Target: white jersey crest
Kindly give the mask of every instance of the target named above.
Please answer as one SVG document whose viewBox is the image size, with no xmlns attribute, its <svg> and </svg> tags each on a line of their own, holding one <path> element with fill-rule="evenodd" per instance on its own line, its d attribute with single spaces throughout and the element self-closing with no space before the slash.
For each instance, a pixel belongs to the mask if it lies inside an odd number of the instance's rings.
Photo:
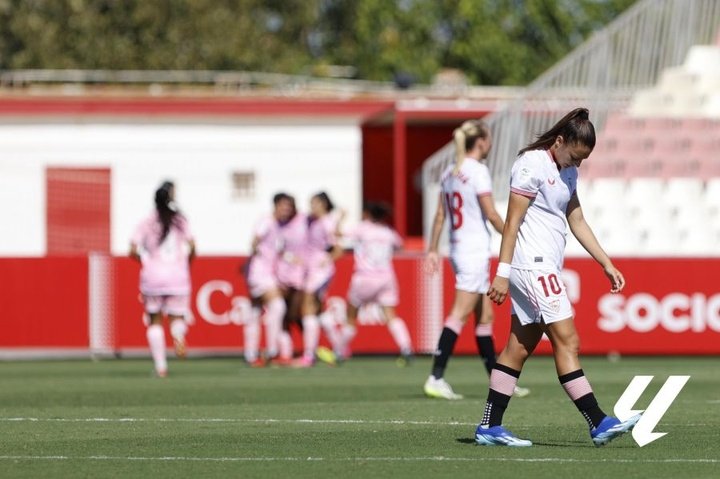
<svg viewBox="0 0 720 479">
<path fill-rule="evenodd" d="M 488 167 L 472 158 L 467 158 L 461 165 L 459 171 L 455 172 L 455 165 L 449 165 L 444 172 L 441 179 L 442 197 L 449 228 L 450 253 L 451 257 L 468 256 L 490 256 L 490 232 L 487 226 L 486 218 L 481 209 L 478 197 L 492 194 L 492 185 Z"/>
</svg>

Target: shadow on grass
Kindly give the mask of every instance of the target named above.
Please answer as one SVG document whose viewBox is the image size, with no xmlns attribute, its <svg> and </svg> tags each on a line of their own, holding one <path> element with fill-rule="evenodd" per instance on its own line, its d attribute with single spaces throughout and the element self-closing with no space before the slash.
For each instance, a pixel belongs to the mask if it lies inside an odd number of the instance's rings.
<svg viewBox="0 0 720 479">
<path fill-rule="evenodd" d="M 553 442 L 539 442 L 533 441 L 533 446 L 560 447 L 593 447 L 593 445 L 583 441 L 575 441 Z M 475 438 L 470 438 L 464 437 L 462 438 L 456 438 L 456 442 L 467 445 L 476 445 Z"/>
</svg>

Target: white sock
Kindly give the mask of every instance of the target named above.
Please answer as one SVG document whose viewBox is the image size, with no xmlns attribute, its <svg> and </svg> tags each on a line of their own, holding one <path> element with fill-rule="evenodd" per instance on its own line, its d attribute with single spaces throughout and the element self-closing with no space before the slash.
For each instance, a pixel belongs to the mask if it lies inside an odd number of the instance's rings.
<svg viewBox="0 0 720 479">
<path fill-rule="evenodd" d="M 344 357 L 346 353 L 349 348 L 352 341 L 357 334 L 357 330 L 355 326 L 350 324 L 344 324 L 341 330 L 342 343 L 340 353 L 340 355 Z"/>
<path fill-rule="evenodd" d="M 309 359 L 314 359 L 315 355 L 315 351 L 317 348 L 319 343 L 320 329 L 320 324 L 317 315 L 307 315 L 302 318 L 303 330 L 304 356 Z"/>
<path fill-rule="evenodd" d="M 396 317 L 388 322 L 388 328 L 393 338 L 400 350 L 401 354 L 408 355 L 412 354 L 412 345 L 410 336 L 405 322 L 400 318 Z"/>
<path fill-rule="evenodd" d="M 156 373 L 163 373 L 167 372 L 166 348 L 165 341 L 165 334 L 162 325 L 158 324 L 152 324 L 147 328 L 146 335 L 153 359 L 155 367 Z"/>
<path fill-rule="evenodd" d="M 341 354 L 342 340 L 340 332 L 336 326 L 336 324 L 331 315 L 326 313 L 320 314 L 320 323 L 324 332 L 330 343 L 333 350 L 336 354 Z"/>
<path fill-rule="evenodd" d="M 247 318 L 243 328 L 244 340 L 244 357 L 247 362 L 251 363 L 258 359 L 259 355 L 260 333 L 260 312 L 258 308 L 253 308 Z"/>
<path fill-rule="evenodd" d="M 265 316 L 265 335 L 266 349 L 268 357 L 273 357 L 278 355 L 280 337 L 282 330 L 283 319 L 286 312 L 286 306 L 285 301 L 281 298 L 273 298 L 267 305 Z"/>
<path fill-rule="evenodd" d="M 187 334 L 188 328 L 187 324 L 184 319 L 176 319 L 171 322 L 170 326 L 170 330 L 172 338 L 177 340 L 181 342 L 184 342 L 186 334 Z"/>
<path fill-rule="evenodd" d="M 280 358 L 285 359 L 291 359 L 293 356 L 293 345 L 292 338 L 289 332 L 282 329 L 279 338 L 279 354 Z"/>
</svg>

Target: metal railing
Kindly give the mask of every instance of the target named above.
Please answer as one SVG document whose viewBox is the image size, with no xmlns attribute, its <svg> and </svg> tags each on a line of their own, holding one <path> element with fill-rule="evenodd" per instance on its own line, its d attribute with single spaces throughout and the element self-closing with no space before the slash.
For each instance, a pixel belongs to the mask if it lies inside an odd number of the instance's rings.
<svg viewBox="0 0 720 479">
<path fill-rule="evenodd" d="M 548 129 L 569 110 L 582 105 L 589 108 L 593 122 L 599 131 L 604 127 L 608 113 L 626 108 L 634 92 L 655 84 L 664 69 L 681 64 L 691 45 L 715 43 L 720 25 L 720 0 L 642 0 L 635 4 L 608 26 L 595 34 L 553 67 L 530 84 L 521 98 L 506 103 L 502 109 L 485 118 L 492 128 L 494 145 L 488 160 L 496 198 L 507 196 L 509 189 L 509 173 L 518 151 L 535 136 Z M 425 161 L 422 173 L 424 192 L 432 194 L 445 167 L 454 160 L 454 146 L 449 143 Z M 430 224 L 433 212 L 425 210 L 423 223 Z"/>
<path fill-rule="evenodd" d="M 23 70 L 0 70 L 0 88 L 20 89 L 35 85 L 57 85 L 81 87 L 88 85 L 113 86 L 149 86 L 152 92 L 163 86 L 179 86 L 212 88 L 217 93 L 232 95 L 256 92 L 284 96 L 301 96 L 305 94 L 326 94 L 339 96 L 369 95 L 391 99 L 414 98 L 474 98 L 509 99 L 516 98 L 524 91 L 524 87 L 474 86 L 459 82 L 451 83 L 441 80 L 431 84 L 417 84 L 401 90 L 394 82 L 362 80 L 355 79 L 249 71 L 187 70 L 94 70 L 72 69 L 27 69 Z"/>
</svg>

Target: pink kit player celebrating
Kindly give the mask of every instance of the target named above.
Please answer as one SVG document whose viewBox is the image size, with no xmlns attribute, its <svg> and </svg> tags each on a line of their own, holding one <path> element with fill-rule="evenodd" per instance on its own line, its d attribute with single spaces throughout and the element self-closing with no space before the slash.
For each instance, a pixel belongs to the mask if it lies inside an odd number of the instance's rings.
<svg viewBox="0 0 720 479">
<path fill-rule="evenodd" d="M 612 294 L 621 291 L 625 284 L 624 278 L 601 247 L 584 217 L 576 189 L 579 167 L 592 151 L 596 140 L 594 127 L 585 108 L 578 108 L 569 113 L 534 142 L 521 150 L 511 172 L 508 212 L 502 239 L 498 269 L 488 294 L 499 305 L 510 295 L 512 306 L 510 337 L 492 372 L 486 406 L 482 419 L 476 430 L 475 441 L 481 445 L 532 446 L 531 441 L 516 437 L 502 426 L 503 416 L 525 362 L 545 332 L 551 343 L 559 382 L 587 422 L 593 443 L 600 447 L 633 428 L 641 416 L 637 415 L 624 421 L 608 416 L 600 409 L 590 384 L 581 368 L 578 356 L 579 340 L 574 324 L 573 311 L 560 275 L 563 265 L 567 225 L 579 242 L 602 267 L 610 282 Z"/>
<path fill-rule="evenodd" d="M 382 308 L 384 319 L 393 338 L 400 350 L 399 366 L 407 364 L 413 353 L 411 339 L 405 322 L 396 316 L 395 308 L 399 302 L 399 297 L 397 280 L 392 264 L 393 252 L 401 247 L 402 241 L 398 234 L 383 222 L 389 217 L 389 209 L 385 205 L 377 203 L 367 203 L 363 210 L 363 221 L 347 234 L 354 246 L 354 269 L 348 294 L 348 322 L 342 329 L 342 339 L 336 354 L 341 359 L 345 356 L 350 344 L 356 333 L 356 322 L 358 311 L 361 306 L 373 303 L 379 304 Z"/>
<path fill-rule="evenodd" d="M 252 255 L 249 259 L 245 269 L 246 278 L 253 305 L 251 317 L 246 319 L 244 330 L 244 356 L 247 363 L 254 367 L 263 367 L 265 363 L 259 354 L 261 309 L 265 307 L 265 328 L 266 356 L 270 359 L 278 356 L 282 330 L 282 324 L 286 311 L 286 304 L 277 277 L 278 258 L 282 243 L 280 228 L 291 219 L 294 213 L 294 203 L 291 197 L 284 193 L 278 193 L 273 198 L 274 209 L 272 214 L 261 219 L 255 227 L 252 244 Z"/>
<path fill-rule="evenodd" d="M 335 267 L 334 263 L 343 253 L 337 241 L 336 233 L 341 217 L 333 213 L 334 204 L 324 191 L 312 196 L 310 205 L 311 213 L 307 219 L 308 225 L 305 251 L 304 255 L 305 275 L 302 291 L 302 317 L 304 352 L 295 365 L 299 367 L 309 367 L 314 364 L 316 351 L 319 345 L 320 329 L 321 325 L 318 316 L 331 280 L 335 273 Z M 325 330 L 332 345 L 338 341 L 337 333 L 332 324 L 325 324 Z"/>
<path fill-rule="evenodd" d="M 287 306 L 281 336 L 280 353 L 278 358 L 273 363 L 280 366 L 287 366 L 291 365 L 293 349 L 290 333 L 290 328 L 293 324 L 299 325 L 301 321 L 301 315 L 302 291 L 305 278 L 305 253 L 307 241 L 308 219 L 306 215 L 297 211 L 294 198 L 290 197 L 292 204 L 292 214 L 290 219 L 280 227 L 280 253 L 278 258 L 277 273 L 278 282 L 283 292 Z"/>
<path fill-rule="evenodd" d="M 174 200 L 174 185 L 170 182 L 166 182 L 156 191 L 155 198 L 156 210 L 146 219 L 139 224 L 131 240 L 130 256 L 141 262 L 140 288 L 147 317 L 149 321 L 146 334 L 153 359 L 156 373 L 159 377 L 166 377 L 168 368 L 166 358 L 165 335 L 161 320 L 164 314 L 169 317 L 171 335 L 174 341 L 176 352 L 179 357 L 185 357 L 185 336 L 187 332 L 186 319 L 190 313 L 190 297 L 191 289 L 189 264 L 195 253 L 194 241 L 186 218 L 180 213 Z"/>
<path fill-rule="evenodd" d="M 431 374 L 426 381 L 423 388 L 426 395 L 431 398 L 462 399 L 444 379 L 444 373 L 458 337 L 471 312 L 475 312 L 477 324 L 475 329 L 476 343 L 489 375 L 495 363 L 495 351 L 492 336 L 492 310 L 490 302 L 485 296 L 489 288 L 490 232 L 487 226 L 489 221 L 497 232 L 501 234 L 504 224 L 495 208 L 492 196 L 492 182 L 487 166 L 480 162 L 487 157 L 492 145 L 491 132 L 483 121 L 472 120 L 465 122 L 453 132 L 457 162 L 448 166 L 441 177 L 441 191 L 433 227 L 431 242 L 426 264 L 430 274 L 437 274 L 440 268 L 440 258 L 438 254 L 439 241 L 445 218 L 449 218 L 450 259 L 455 275 L 455 296 L 452 308 L 445 321 L 434 357 Z M 516 395 L 527 395 L 529 391 L 523 388 L 516 388 Z"/>
</svg>

